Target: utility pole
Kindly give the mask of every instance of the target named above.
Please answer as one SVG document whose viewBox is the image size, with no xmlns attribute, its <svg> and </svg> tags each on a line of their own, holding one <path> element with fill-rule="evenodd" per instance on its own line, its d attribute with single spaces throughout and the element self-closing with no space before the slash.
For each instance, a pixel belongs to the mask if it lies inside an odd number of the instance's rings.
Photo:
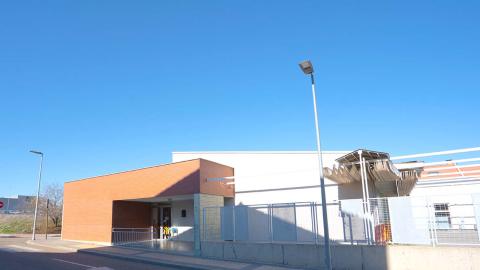
<svg viewBox="0 0 480 270">
<path fill-rule="evenodd" d="M 49 199 L 47 199 L 46 208 L 46 222 L 45 237 L 46 241 L 48 238 L 48 221 L 49 215 L 48 217 L 49 211 Z"/>
</svg>

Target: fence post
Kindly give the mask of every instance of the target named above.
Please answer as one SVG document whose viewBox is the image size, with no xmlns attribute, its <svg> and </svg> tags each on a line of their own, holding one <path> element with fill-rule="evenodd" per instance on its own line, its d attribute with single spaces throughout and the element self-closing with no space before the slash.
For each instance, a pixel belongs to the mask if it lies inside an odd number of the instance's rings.
<svg viewBox="0 0 480 270">
<path fill-rule="evenodd" d="M 431 210 L 430 203 L 428 198 L 426 198 L 426 204 L 428 215 L 428 224 L 429 234 L 431 238 L 431 243 L 433 247 L 435 247 L 435 243 L 433 233 L 432 215 Z"/>
<path fill-rule="evenodd" d="M 270 239 L 272 243 L 274 239 L 273 236 L 273 208 L 272 204 L 269 204 L 269 223 L 270 235 Z"/>
<path fill-rule="evenodd" d="M 314 214 L 316 222 L 315 221 L 316 225 L 316 231 L 317 243 L 315 244 L 319 244 L 318 239 L 319 241 L 319 232 L 320 228 L 319 224 L 320 225 L 318 221 L 318 206 L 320 205 L 314 202 Z M 323 218 L 322 221 L 323 223 Z M 323 227 L 323 224 L 322 225 Z"/>
<path fill-rule="evenodd" d="M 432 203 L 433 211 L 432 217 L 433 221 L 433 227 L 434 237 L 434 241 L 435 245 L 438 245 L 437 230 L 436 226 L 435 211 L 434 205 Z"/>
<path fill-rule="evenodd" d="M 428 216 L 428 224 L 429 234 L 431 238 L 431 243 L 434 248 L 436 246 L 435 225 L 435 217 L 434 219 L 435 213 L 432 214 L 432 205 L 430 200 L 427 196 L 425 197 L 427 210 Z"/>
<path fill-rule="evenodd" d="M 295 233 L 295 241 L 298 241 L 298 228 L 297 223 L 296 208 L 296 203 L 293 203 L 294 217 Z"/>
<path fill-rule="evenodd" d="M 232 212 L 233 228 L 233 240 L 235 243 L 236 239 L 236 226 L 235 222 L 236 224 L 235 213 L 235 206 L 236 205 L 232 206 Z"/>
<path fill-rule="evenodd" d="M 314 202 L 310 202 L 310 209 L 311 219 L 312 227 L 312 231 L 314 234 L 314 241 L 316 245 L 318 242 L 317 225 L 316 226 L 317 221 L 315 215 L 315 204 Z"/>
</svg>

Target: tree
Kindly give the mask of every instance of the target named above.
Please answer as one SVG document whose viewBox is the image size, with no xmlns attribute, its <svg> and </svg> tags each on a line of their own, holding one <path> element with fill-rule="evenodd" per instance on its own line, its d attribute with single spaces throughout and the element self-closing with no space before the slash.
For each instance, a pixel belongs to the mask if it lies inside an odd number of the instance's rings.
<svg viewBox="0 0 480 270">
<path fill-rule="evenodd" d="M 45 186 L 44 190 L 41 194 L 39 198 L 38 204 L 37 225 L 37 230 L 44 231 L 44 221 L 46 216 L 47 204 L 48 199 L 48 214 L 49 224 L 53 224 L 57 230 L 61 225 L 63 206 L 63 186 L 57 183 L 52 183 Z M 32 198 L 28 203 L 26 207 L 27 212 L 33 214 L 35 209 L 36 198 Z M 53 228 L 50 225 L 49 228 Z"/>
<path fill-rule="evenodd" d="M 55 227 L 59 227 L 61 223 L 62 214 L 63 206 L 63 187 L 57 183 L 53 183 L 46 186 L 45 191 L 42 197 L 45 204 L 48 199 L 48 216 L 55 226 Z"/>
</svg>

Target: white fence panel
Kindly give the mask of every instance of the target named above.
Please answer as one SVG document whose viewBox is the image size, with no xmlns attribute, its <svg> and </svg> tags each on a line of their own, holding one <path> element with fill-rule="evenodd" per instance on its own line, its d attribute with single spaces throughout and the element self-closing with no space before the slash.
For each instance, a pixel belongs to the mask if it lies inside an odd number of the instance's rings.
<svg viewBox="0 0 480 270">
<path fill-rule="evenodd" d="M 383 245 L 391 243 L 426 245 L 480 245 L 478 226 L 480 222 L 480 194 L 473 196 L 401 197 L 379 198 L 370 199 L 368 204 L 359 199 L 345 200 L 328 204 L 328 212 L 330 240 L 338 244 L 372 244 Z M 287 204 L 257 205 L 249 206 L 245 205 L 222 207 L 212 207 L 204 209 L 203 222 L 203 240 L 212 241 L 285 242 L 314 243 L 322 244 L 324 239 L 322 212 L 322 205 L 311 203 L 289 203 Z M 369 213 L 364 212 L 367 208 L 371 209 Z"/>
<path fill-rule="evenodd" d="M 429 225 L 430 221 L 430 215 L 427 206 L 427 202 L 425 198 L 394 197 L 392 198 L 388 198 L 390 221 L 392 240 L 395 243 L 410 244 L 431 244 L 431 238 Z"/>
</svg>

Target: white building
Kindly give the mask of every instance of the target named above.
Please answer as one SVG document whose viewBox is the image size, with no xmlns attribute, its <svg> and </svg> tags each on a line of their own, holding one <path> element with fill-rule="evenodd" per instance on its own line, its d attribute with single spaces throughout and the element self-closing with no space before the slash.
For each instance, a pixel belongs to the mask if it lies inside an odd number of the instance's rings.
<svg viewBox="0 0 480 270">
<path fill-rule="evenodd" d="M 329 220 L 332 238 L 341 241 L 365 240 L 364 236 L 369 229 L 372 239 L 378 232 L 376 226 L 388 224 L 387 229 L 394 242 L 427 244 L 444 241 L 480 243 L 477 226 L 480 222 L 480 165 L 470 164 L 479 158 L 428 163 L 416 162 L 401 163 L 403 160 L 417 157 L 426 158 L 428 154 L 392 157 L 399 169 L 410 168 L 419 168 L 418 181 L 412 190 L 394 195 L 383 192 L 388 185 L 367 181 L 369 198 L 390 197 L 389 199 L 367 200 L 375 205 L 370 208 L 371 215 L 366 217 L 362 202 L 364 192 L 360 181 L 346 184 L 326 178 L 326 198 L 329 205 Z M 235 184 L 235 205 L 254 205 L 320 202 L 320 195 L 317 152 L 313 151 L 216 151 L 214 152 L 172 152 L 172 162 L 202 158 L 223 164 L 234 168 L 234 179 L 231 184 Z M 294 221 L 300 227 L 306 230 L 317 230 L 318 235 L 322 236 L 320 220 L 316 224 L 308 218 L 307 210 L 302 217 L 296 212 Z M 323 153 L 323 166 L 331 168 L 336 164 L 335 160 L 351 152 L 349 151 L 327 151 Z M 466 149 L 433 153 L 433 155 L 463 153 L 469 151 L 479 151 L 479 148 Z M 371 229 L 357 218 L 367 219 L 373 224 Z M 294 238 L 298 240 L 304 237 L 298 234 Z M 345 213 L 351 214 L 346 221 Z M 295 211 L 303 211 L 298 206 Z M 255 223 L 254 228 L 260 227 Z"/>
<path fill-rule="evenodd" d="M 235 168 L 234 169 L 235 175 L 235 204 L 242 204 L 247 205 L 281 203 L 304 202 L 320 202 L 320 190 L 317 152 L 311 151 L 220 151 L 216 152 L 172 152 L 172 162 L 175 162 L 199 158 L 202 158 Z M 330 202 L 339 200 L 338 188 L 338 184 L 326 178 L 327 200 Z M 324 166 L 332 166 L 335 160 L 349 152 L 343 151 L 327 151 L 323 153 L 323 160 Z"/>
</svg>

